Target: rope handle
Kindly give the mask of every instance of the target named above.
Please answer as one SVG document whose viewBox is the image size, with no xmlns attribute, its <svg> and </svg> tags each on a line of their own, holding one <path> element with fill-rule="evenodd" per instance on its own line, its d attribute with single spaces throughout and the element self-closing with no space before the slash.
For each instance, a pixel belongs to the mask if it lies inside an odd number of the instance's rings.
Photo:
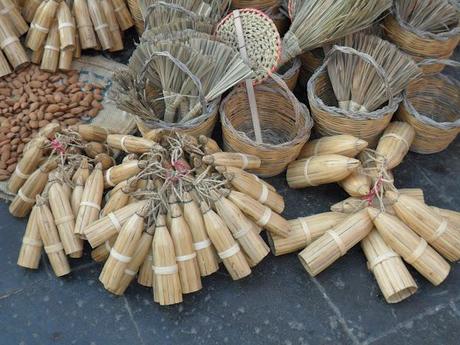
<svg viewBox="0 0 460 345">
<path fill-rule="evenodd" d="M 452 67 L 456 68 L 460 67 L 460 62 L 454 60 L 446 59 L 425 59 L 417 63 L 417 66 L 426 66 L 430 65 L 441 64 Z"/>
<path fill-rule="evenodd" d="M 198 89 L 199 97 L 202 109 L 207 109 L 207 104 L 200 79 L 195 76 L 188 68 L 186 65 L 166 51 L 159 51 L 157 52 L 153 52 L 147 60 L 140 71 L 138 80 L 144 80 L 145 84 L 145 75 L 148 67 L 153 60 L 157 57 L 165 57 L 169 59 L 183 72 L 188 75 Z"/>
<path fill-rule="evenodd" d="M 382 66 L 378 64 L 374 58 L 370 55 L 366 53 L 361 52 L 353 48 L 344 46 L 334 45 L 327 53 L 324 60 L 322 65 L 317 69 L 311 79 L 315 78 L 325 70 L 328 64 L 333 57 L 333 55 L 339 52 L 350 55 L 355 55 L 372 65 L 375 69 L 378 75 L 382 80 L 384 84 L 385 88 L 389 101 L 388 107 L 392 108 L 395 103 L 395 98 L 390 85 L 389 79 L 387 73 Z"/>
<path fill-rule="evenodd" d="M 175 11 L 181 12 L 189 16 L 194 20 L 199 20 L 200 16 L 193 12 L 179 5 L 162 1 L 159 1 L 149 6 L 148 7 L 145 13 L 144 19 L 145 25 L 145 31 L 151 30 L 150 29 L 150 22 L 149 18 L 152 14 L 155 8 L 159 7 L 163 7 L 174 10 Z"/>
</svg>

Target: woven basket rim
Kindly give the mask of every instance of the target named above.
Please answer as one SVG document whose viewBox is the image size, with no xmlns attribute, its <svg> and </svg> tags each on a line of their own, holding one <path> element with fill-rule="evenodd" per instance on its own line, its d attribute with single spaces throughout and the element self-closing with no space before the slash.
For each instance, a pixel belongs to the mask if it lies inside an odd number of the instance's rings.
<svg viewBox="0 0 460 345">
<path fill-rule="evenodd" d="M 239 93 L 244 93 L 246 92 L 244 88 L 235 88 L 221 102 L 219 110 L 222 126 L 229 130 L 242 141 L 247 144 L 253 146 L 257 146 L 257 149 L 270 151 L 276 149 L 282 149 L 290 146 L 294 146 L 301 142 L 305 137 L 309 137 L 314 124 L 309 111 L 305 104 L 299 102 L 301 106 L 301 112 L 299 115 L 304 117 L 304 126 L 300 127 L 296 127 L 297 132 L 294 138 L 281 144 L 257 143 L 248 137 L 244 132 L 236 130 L 226 115 L 225 111 L 225 107 L 229 99 Z M 281 93 L 285 91 L 280 88 L 262 84 L 255 87 L 255 91 L 278 93 Z"/>
<path fill-rule="evenodd" d="M 395 3 L 392 9 L 391 13 L 394 18 L 401 27 L 414 34 L 420 37 L 424 38 L 428 38 L 434 40 L 446 41 L 452 37 L 460 35 L 460 18 L 457 23 L 457 26 L 449 31 L 435 34 L 430 32 L 421 30 L 411 26 L 401 18 L 399 11 L 397 9 L 397 4 Z M 457 9 L 457 13 L 459 12 Z"/>
<path fill-rule="evenodd" d="M 460 111 L 458 119 L 452 122 L 439 122 L 432 119 L 424 115 L 419 113 L 418 111 L 412 103 L 407 91 L 403 91 L 403 104 L 409 114 L 416 119 L 425 124 L 431 126 L 444 130 L 448 130 L 456 128 L 460 128 Z M 427 78 L 431 79 L 438 78 L 442 80 L 443 82 L 451 84 L 458 89 L 460 95 L 460 82 L 456 79 L 440 73 L 437 74 L 424 76 L 422 79 Z"/>
<path fill-rule="evenodd" d="M 209 119 L 217 114 L 219 108 L 219 104 L 221 99 L 219 96 L 218 98 L 208 103 L 208 107 L 207 108 L 208 112 L 194 118 L 184 123 L 172 123 L 166 122 L 162 120 L 156 119 L 148 119 L 140 118 L 140 120 L 145 123 L 149 126 L 166 129 L 179 129 L 184 130 L 192 128 L 200 125 Z M 136 118 L 139 118 L 137 115 Z"/>
<path fill-rule="evenodd" d="M 301 62 L 299 58 L 297 57 L 287 62 L 286 64 L 291 64 L 287 70 L 282 74 L 279 74 L 277 71 L 276 73 L 279 77 L 286 80 L 292 77 L 300 70 L 301 66 Z"/>
</svg>

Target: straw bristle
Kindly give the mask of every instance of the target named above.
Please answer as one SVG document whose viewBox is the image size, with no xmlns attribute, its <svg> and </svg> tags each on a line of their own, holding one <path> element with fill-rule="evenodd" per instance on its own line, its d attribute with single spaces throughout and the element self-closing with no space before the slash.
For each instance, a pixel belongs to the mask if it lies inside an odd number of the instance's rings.
<svg viewBox="0 0 460 345">
<path fill-rule="evenodd" d="M 358 171 L 353 172 L 347 177 L 339 182 L 339 185 L 351 196 L 359 197 L 367 195 L 370 191 L 372 182 L 370 177 L 362 172 Z"/>
<path fill-rule="evenodd" d="M 103 50 L 108 50 L 112 48 L 113 44 L 108 22 L 100 2 L 96 0 L 87 0 L 89 12 L 90 16 L 98 38 Z"/>
<path fill-rule="evenodd" d="M 60 42 L 60 49 L 63 50 L 70 47 L 73 48 L 75 47 L 75 30 L 76 30 L 73 16 L 71 12 L 69 7 L 65 1 L 61 1 L 57 10 L 56 16 L 58 21 Z"/>
<path fill-rule="evenodd" d="M 51 72 L 55 72 L 58 66 L 60 53 L 59 49 L 60 45 L 60 37 L 58 27 L 58 22 L 55 20 L 51 26 L 46 40 L 43 52 L 43 56 L 42 56 L 40 68 L 45 71 Z"/>
<path fill-rule="evenodd" d="M 77 24 L 82 49 L 86 49 L 95 48 L 97 44 L 96 34 L 93 28 L 89 11 L 88 5 L 86 0 L 74 0 L 73 8 Z"/>
<path fill-rule="evenodd" d="M 59 3 L 53 0 L 48 0 L 50 1 L 43 2 L 43 6 L 40 6 L 36 12 L 32 21 L 31 26 L 26 39 L 26 44 L 31 50 L 35 51 L 42 47 L 48 34 L 45 30 L 49 30 L 54 21 L 57 10 L 59 6 Z"/>
<path fill-rule="evenodd" d="M 116 19 L 121 30 L 124 31 L 128 29 L 134 25 L 133 19 L 128 9 L 124 0 L 110 0 L 113 4 L 114 11 L 116 16 Z"/>
<path fill-rule="evenodd" d="M 389 124 L 379 141 L 376 152 L 384 157 L 385 157 L 385 169 L 392 169 L 400 164 L 408 152 L 411 145 L 415 137 L 415 131 L 413 127 L 406 123 L 396 121 Z"/>
<path fill-rule="evenodd" d="M 31 269 L 37 269 L 39 265 L 43 243 L 40 235 L 37 215 L 38 211 L 37 206 L 34 206 L 30 214 L 29 218 L 23 238 L 22 243 L 17 262 L 19 266 Z"/>
<path fill-rule="evenodd" d="M 112 42 L 112 46 L 109 51 L 114 52 L 119 51 L 124 49 L 122 34 L 118 23 L 114 6 L 112 3 L 113 0 L 101 0 L 101 7 L 103 11 L 106 18 L 109 29 Z"/>
</svg>

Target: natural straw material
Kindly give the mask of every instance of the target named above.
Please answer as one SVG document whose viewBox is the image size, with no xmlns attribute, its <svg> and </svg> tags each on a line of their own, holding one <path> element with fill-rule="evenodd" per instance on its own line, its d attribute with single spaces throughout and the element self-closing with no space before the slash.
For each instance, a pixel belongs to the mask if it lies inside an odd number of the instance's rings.
<svg viewBox="0 0 460 345">
<path fill-rule="evenodd" d="M 381 108 L 371 112 L 354 111 L 339 109 L 338 102 L 334 94 L 332 86 L 325 70 L 331 58 L 335 54 L 351 54 L 371 64 L 387 86 L 389 85 L 386 73 L 381 66 L 379 66 L 371 56 L 360 52 L 350 47 L 344 47 L 334 46 L 328 53 L 323 65 L 317 70 L 308 82 L 308 97 L 313 117 L 316 127 L 320 134 L 327 135 L 348 134 L 364 140 L 368 141 L 370 146 L 375 146 L 379 136 L 387 126 L 398 106 L 400 99 L 391 94 L 391 90 L 387 89 L 389 93 L 389 102 Z"/>
<path fill-rule="evenodd" d="M 292 92 L 296 86 L 300 71 L 301 65 L 301 59 L 296 58 L 279 67 L 276 72 L 277 76 L 283 80 Z M 276 85 L 273 79 L 267 79 L 266 82 L 271 84 Z"/>
<path fill-rule="evenodd" d="M 400 256 L 393 251 L 385 242 L 377 230 L 373 230 L 368 236 L 361 241 L 361 245 L 368 261 L 367 265 L 369 270 L 373 273 L 382 292 L 385 298 L 388 303 L 398 303 L 412 295 L 417 291 L 417 285 L 407 269 Z"/>
<path fill-rule="evenodd" d="M 81 45 L 81 49 L 87 49 L 94 48 L 98 45 L 97 41 L 96 34 L 94 30 L 89 11 L 88 4 L 86 0 L 74 0 L 74 5 L 73 9 L 78 28 Z"/>
<path fill-rule="evenodd" d="M 59 6 L 58 2 L 54 0 L 49 0 L 44 2 L 43 1 L 43 6 L 40 6 L 35 14 L 28 33 L 26 41 L 26 44 L 31 50 L 36 51 L 42 47 L 45 42 L 46 38 L 53 23 L 56 17 L 55 16 Z"/>
<path fill-rule="evenodd" d="M 59 34 L 60 40 L 60 49 L 63 50 L 67 48 L 74 48 L 76 44 L 75 39 L 75 30 L 76 30 L 73 16 L 70 9 L 65 1 L 61 1 L 57 10 L 56 15 L 58 23 Z"/>
<path fill-rule="evenodd" d="M 11 23 L 11 27 L 14 31 L 17 37 L 20 37 L 28 31 L 29 27 L 24 19 L 21 14 L 18 7 L 13 0 L 0 0 L 0 16 L 1 20 L 6 20 Z"/>
<path fill-rule="evenodd" d="M 30 215 L 22 241 L 21 247 L 18 258 L 17 263 L 19 266 L 31 269 L 37 269 L 39 265 L 43 243 L 40 236 L 38 220 L 38 208 L 36 205 L 32 210 Z"/>
<path fill-rule="evenodd" d="M 455 138 L 460 131 L 460 82 L 445 75 L 438 74 L 431 76 L 425 76 L 411 83 L 404 94 L 404 98 L 398 111 L 397 116 L 400 120 L 409 123 L 415 130 L 416 134 L 410 150 L 418 153 L 427 154 L 436 153 L 445 150 Z"/>
<path fill-rule="evenodd" d="M 269 85 L 259 85 L 255 87 L 255 95 L 260 123 L 262 131 L 262 144 L 255 141 L 254 129 L 251 125 L 251 114 L 245 89 L 236 87 L 223 101 L 220 107 L 220 111 L 223 131 L 224 146 L 225 150 L 248 153 L 259 156 L 263 162 L 260 168 L 251 170 L 255 173 L 267 177 L 279 174 L 297 157 L 301 148 L 309 138 L 313 123 L 307 108 L 297 100 L 289 90 L 271 84 Z"/>
<path fill-rule="evenodd" d="M 385 169 L 392 169 L 399 165 L 407 154 L 412 143 L 415 137 L 415 131 L 413 127 L 407 123 L 395 121 L 395 122 L 390 123 L 379 140 L 376 150 L 376 152 L 385 158 Z"/>
<path fill-rule="evenodd" d="M 342 135 L 325 136 L 308 142 L 303 146 L 298 158 L 308 158 L 312 156 L 330 154 L 336 154 L 353 158 L 355 157 L 368 146 L 367 141 L 355 137 L 351 135 Z"/>
<path fill-rule="evenodd" d="M 345 255 L 347 251 L 369 234 L 373 226 L 372 222 L 368 215 L 366 210 L 362 210 L 348 217 L 333 228 L 327 231 L 319 238 L 301 252 L 298 255 L 301 262 L 304 267 L 311 276 L 315 276 L 324 270 L 341 257 Z"/>
</svg>

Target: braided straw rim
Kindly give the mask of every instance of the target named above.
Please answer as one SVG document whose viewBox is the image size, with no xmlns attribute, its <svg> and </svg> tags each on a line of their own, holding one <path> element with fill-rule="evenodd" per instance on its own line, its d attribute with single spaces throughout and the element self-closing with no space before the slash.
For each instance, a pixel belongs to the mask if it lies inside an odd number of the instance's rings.
<svg viewBox="0 0 460 345">
<path fill-rule="evenodd" d="M 457 22 L 457 26 L 449 31 L 435 34 L 430 32 L 421 30 L 415 27 L 411 26 L 401 18 L 400 12 L 398 9 L 398 4 L 396 0 L 391 11 L 399 25 L 408 31 L 414 33 L 420 37 L 444 41 L 455 36 L 460 35 L 460 16 Z M 457 13 L 459 12 L 455 5 L 451 3 L 452 7 L 456 8 Z"/>
<path fill-rule="evenodd" d="M 282 49 L 281 44 L 281 38 L 276 26 L 270 17 L 263 12 L 259 10 L 251 8 L 239 9 L 240 17 L 252 18 L 253 22 L 258 26 L 267 28 L 273 35 L 269 38 L 273 39 L 274 43 L 275 52 L 274 56 L 269 56 L 263 59 L 265 61 L 270 60 L 270 66 L 268 70 L 261 69 L 260 62 L 262 61 L 256 61 L 259 65 L 259 70 L 255 71 L 256 77 L 253 83 L 258 84 L 270 77 L 276 71 L 281 58 L 281 53 Z M 220 38 L 219 32 L 225 32 L 228 25 L 234 26 L 234 12 L 231 12 L 219 22 L 216 27 L 215 34 Z M 254 54 L 251 54 L 251 50 L 248 49 L 248 55 L 250 55 L 251 65 Z M 238 50 L 239 47 L 233 47 Z M 231 42 L 223 42 L 228 44 Z M 252 70 L 254 66 L 250 66 Z M 242 28 L 245 30 L 248 28 Z"/>
<path fill-rule="evenodd" d="M 327 54 L 322 64 L 315 72 L 308 82 L 307 87 L 308 98 L 311 106 L 314 106 L 328 113 L 332 116 L 349 118 L 357 120 L 367 120 L 381 119 L 389 113 L 394 113 L 397 109 L 402 99 L 402 95 L 394 96 L 391 91 L 386 73 L 382 66 L 379 65 L 372 56 L 349 47 L 340 46 L 334 45 L 332 49 Z M 338 52 L 355 55 L 373 65 L 376 71 L 383 81 L 386 87 L 387 92 L 389 96 L 389 103 L 383 107 L 371 112 L 356 112 L 342 109 L 335 106 L 326 105 L 316 93 L 316 81 L 325 71 L 328 64 L 333 55 Z"/>
</svg>

